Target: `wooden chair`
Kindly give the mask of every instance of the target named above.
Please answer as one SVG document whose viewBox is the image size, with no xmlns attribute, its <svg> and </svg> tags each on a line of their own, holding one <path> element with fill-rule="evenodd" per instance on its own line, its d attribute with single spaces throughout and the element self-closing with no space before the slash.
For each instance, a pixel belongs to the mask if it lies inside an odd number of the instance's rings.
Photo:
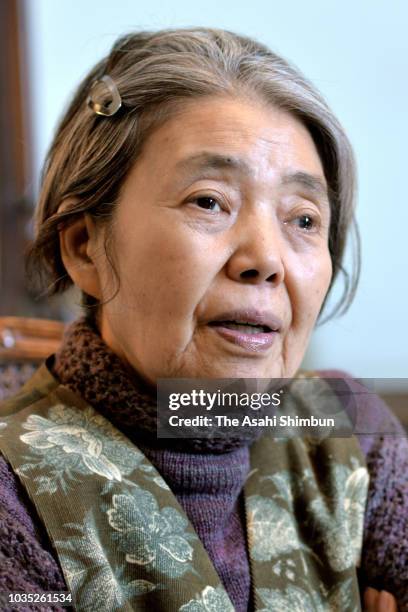
<svg viewBox="0 0 408 612">
<path fill-rule="evenodd" d="M 0 317 L 0 401 L 16 393 L 34 372 L 42 361 L 57 350 L 60 344 L 65 327 L 64 323 L 51 320 L 15 317 Z"/>
</svg>

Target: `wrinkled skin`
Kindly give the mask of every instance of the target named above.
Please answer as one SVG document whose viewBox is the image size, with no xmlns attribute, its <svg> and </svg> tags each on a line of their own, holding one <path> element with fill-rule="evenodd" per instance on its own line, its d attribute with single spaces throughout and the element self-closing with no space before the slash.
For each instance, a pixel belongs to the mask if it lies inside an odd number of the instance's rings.
<svg viewBox="0 0 408 612">
<path fill-rule="evenodd" d="M 298 120 L 286 112 L 248 100 L 221 98 L 189 102 L 150 136 L 122 188 L 113 225 L 105 229 L 98 227 L 87 217 L 87 239 L 85 251 L 91 263 L 82 267 L 83 275 L 75 282 L 93 295 L 108 302 L 102 307 L 100 325 L 103 338 L 124 361 L 152 383 L 160 377 L 291 377 L 298 368 L 330 283 L 332 272 L 328 243 L 330 215 L 326 183 L 321 161 L 309 132 Z M 224 311 L 255 308 L 279 318 L 281 324 L 272 345 L 265 350 L 249 349 L 225 340 L 207 323 Z M 115 282 L 104 252 L 105 231 L 109 231 L 120 288 L 114 298 Z M 214 162 L 214 155 L 228 160 Z"/>
</svg>

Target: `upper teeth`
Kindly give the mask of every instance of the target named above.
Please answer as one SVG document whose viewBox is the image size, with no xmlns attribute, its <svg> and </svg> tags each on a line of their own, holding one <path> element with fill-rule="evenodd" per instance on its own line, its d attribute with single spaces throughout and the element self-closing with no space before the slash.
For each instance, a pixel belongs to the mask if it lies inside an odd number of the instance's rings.
<svg viewBox="0 0 408 612">
<path fill-rule="evenodd" d="M 223 325 L 228 328 L 237 330 L 242 331 L 244 327 L 245 329 L 245 333 L 247 333 L 254 334 L 263 332 L 264 330 L 263 326 L 258 325 L 250 323 L 225 322 Z"/>
</svg>

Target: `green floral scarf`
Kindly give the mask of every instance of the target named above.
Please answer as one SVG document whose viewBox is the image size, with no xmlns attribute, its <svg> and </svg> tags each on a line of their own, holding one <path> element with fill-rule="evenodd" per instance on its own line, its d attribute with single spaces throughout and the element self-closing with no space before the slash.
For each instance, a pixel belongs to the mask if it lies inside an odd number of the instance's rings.
<svg viewBox="0 0 408 612">
<path fill-rule="evenodd" d="M 22 482 L 34 504 L 54 546 L 76 610 L 105 612 L 143 610 L 158 612 L 233 612 L 234 608 L 202 544 L 176 498 L 158 472 L 136 446 L 84 401 L 55 380 L 44 364 L 19 395 L 4 403 L 0 411 L 0 449 Z M 364 515 L 369 477 L 356 438 L 326 438 L 320 441 L 297 438 L 286 439 L 263 435 L 251 448 L 251 470 L 244 488 L 247 539 L 250 561 L 253 606 L 256 612 L 352 612 L 361 610 L 356 571 L 361 552 Z"/>
</svg>

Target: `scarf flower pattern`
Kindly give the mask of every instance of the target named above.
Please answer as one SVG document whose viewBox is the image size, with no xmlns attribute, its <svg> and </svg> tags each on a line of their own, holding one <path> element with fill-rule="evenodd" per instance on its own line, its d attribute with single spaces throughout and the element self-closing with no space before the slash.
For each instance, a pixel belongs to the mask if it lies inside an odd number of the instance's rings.
<svg viewBox="0 0 408 612">
<path fill-rule="evenodd" d="M 21 441 L 28 445 L 35 458 L 20 466 L 19 473 L 24 475 L 31 471 L 44 470 L 46 474 L 34 477 L 38 487 L 38 493 L 45 492 L 52 494 L 56 492 L 59 486 L 68 493 L 70 483 L 77 477 L 92 474 L 98 475 L 110 482 L 119 482 L 138 467 L 147 473 L 149 466 L 141 466 L 144 456 L 140 451 L 129 453 L 122 434 L 115 429 L 108 421 L 89 407 L 81 411 L 72 407 L 58 404 L 49 409 L 48 418 L 36 415 L 30 415 L 22 427 L 30 432 L 20 435 Z"/>
<path fill-rule="evenodd" d="M 64 398 L 55 392 L 45 403 L 42 399 L 28 414 L 21 410 L 5 419 L 7 433 L 0 440 L 45 521 L 55 547 L 76 607 L 85 611 L 113 612 L 128 609 L 152 609 L 185 612 L 233 612 L 233 606 L 190 523 L 160 475 L 139 450 L 106 419 L 89 406 L 64 404 Z M 303 440 L 276 441 L 265 436 L 257 445 L 257 455 L 251 455 L 253 469 L 245 490 L 249 555 L 252 561 L 257 612 L 327 612 L 354 611 L 359 600 L 355 569 L 360 553 L 368 476 L 366 468 L 355 453 L 356 445 L 342 441 L 328 441 L 317 457 Z"/>
<path fill-rule="evenodd" d="M 193 599 L 179 608 L 179 612 L 234 612 L 234 608 L 223 587 L 220 585 L 217 587 L 207 586 L 202 592 Z"/>
<path fill-rule="evenodd" d="M 125 553 L 126 562 L 144 566 L 148 569 L 155 569 L 173 577 L 180 577 L 187 571 L 193 569 L 190 563 L 193 557 L 193 548 L 188 541 L 197 539 L 195 535 L 186 531 L 188 522 L 175 508 L 165 507 L 160 510 L 157 501 L 153 495 L 148 491 L 136 486 L 132 495 L 123 494 L 119 495 L 114 495 L 112 500 L 113 506 L 107 513 L 110 526 L 117 532 L 116 539 L 119 543 L 120 550 Z"/>
</svg>

